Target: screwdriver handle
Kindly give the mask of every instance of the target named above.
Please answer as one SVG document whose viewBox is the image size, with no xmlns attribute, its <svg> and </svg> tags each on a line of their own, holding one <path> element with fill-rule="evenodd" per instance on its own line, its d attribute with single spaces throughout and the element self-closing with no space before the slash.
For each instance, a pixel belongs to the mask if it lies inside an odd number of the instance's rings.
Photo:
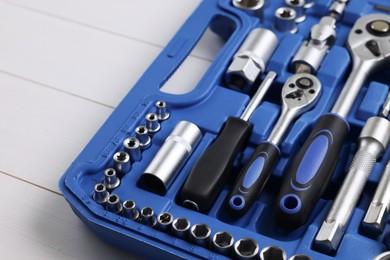
<svg viewBox="0 0 390 260">
<path fill-rule="evenodd" d="M 234 160 L 238 153 L 246 143 L 249 138 L 252 129 L 252 125 L 248 121 L 233 117 L 229 117 L 221 133 L 211 145 L 200 157 L 195 164 L 186 181 L 180 193 L 181 202 L 187 207 L 201 212 L 205 212 L 209 211 L 220 193 L 230 173 Z"/>
<path fill-rule="evenodd" d="M 338 160 L 342 146 L 349 132 L 349 124 L 345 119 L 335 114 L 325 114 L 319 120 L 309 137 L 291 163 L 286 174 L 283 178 L 280 191 L 277 197 L 274 213 L 276 223 L 283 228 L 288 229 L 295 229 L 306 223 L 313 209 L 325 190 L 330 180 Z"/>
<path fill-rule="evenodd" d="M 262 191 L 270 175 L 273 168 L 280 156 L 280 152 L 277 146 L 269 142 L 261 142 L 252 155 L 249 161 L 244 167 L 240 173 L 230 194 L 227 200 L 228 211 L 233 215 L 239 217 L 243 216 L 251 207 Z"/>
</svg>

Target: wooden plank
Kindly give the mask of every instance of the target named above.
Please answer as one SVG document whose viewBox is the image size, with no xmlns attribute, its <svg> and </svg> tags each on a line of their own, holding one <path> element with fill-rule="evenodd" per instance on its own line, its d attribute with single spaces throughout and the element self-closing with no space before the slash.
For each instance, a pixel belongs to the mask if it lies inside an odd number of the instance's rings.
<svg viewBox="0 0 390 260">
<path fill-rule="evenodd" d="M 153 46 L 137 41 L 117 36 L 49 17 L 37 13 L 0 3 L 0 34 L 3 39 L 0 43 L 0 70 L 24 77 L 98 102 L 112 106 L 116 106 L 127 93 L 161 50 L 161 48 Z M 189 56 L 190 63 L 199 64 L 200 67 L 209 62 Z M 188 74 L 192 72 L 191 68 L 188 68 Z"/>
<path fill-rule="evenodd" d="M 2 209 L 0 212 L 0 230 L 2 237 L 0 245 L 1 259 L 101 259 L 128 259 L 133 257 L 130 254 L 113 247 L 103 242 L 94 235 L 73 213 L 63 197 L 45 190 L 20 181 L 0 173 L 0 197 L 2 201 Z"/>
<path fill-rule="evenodd" d="M 95 28 L 107 31 L 126 37 L 139 40 L 163 48 L 202 0 L 167 0 L 163 1 L 159 0 L 138 1 L 120 0 L 113 1 L 101 0 L 69 0 L 65 1 L 61 0 L 12 0 L 6 2 L 49 14 L 59 18 L 68 20 Z M 197 55 L 205 56 L 201 50 Z"/>
<path fill-rule="evenodd" d="M 14 77 L 1 73 L 0 75 L 0 170 L 54 191 L 58 191 L 57 182 L 67 168 L 110 114 L 113 109 L 89 101 L 84 99 L 73 96 Z"/>
</svg>

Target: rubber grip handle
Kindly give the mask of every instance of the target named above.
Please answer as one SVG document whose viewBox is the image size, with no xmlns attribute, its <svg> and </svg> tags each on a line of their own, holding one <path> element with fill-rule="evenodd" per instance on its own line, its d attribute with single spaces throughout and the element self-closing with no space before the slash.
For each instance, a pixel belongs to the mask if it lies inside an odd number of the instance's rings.
<svg viewBox="0 0 390 260">
<path fill-rule="evenodd" d="M 195 164 L 186 181 L 180 193 L 180 199 L 184 206 L 201 212 L 205 212 L 209 211 L 220 193 L 230 173 L 234 160 L 238 153 L 246 143 L 250 135 L 253 126 L 248 122 L 238 118 L 233 117 L 229 117 L 221 133 L 217 138 L 210 146 L 200 157 Z"/>
<path fill-rule="evenodd" d="M 227 202 L 228 212 L 237 217 L 243 216 L 251 207 L 262 191 L 271 173 L 273 168 L 280 156 L 280 152 L 277 146 L 269 142 L 263 142 L 259 144 L 249 160 L 240 173 L 236 181 L 231 193 L 228 197 Z"/>
<path fill-rule="evenodd" d="M 309 137 L 291 163 L 282 181 L 280 192 L 276 200 L 276 204 L 274 208 L 274 215 L 276 223 L 281 227 L 287 229 L 295 229 L 306 223 L 318 201 L 327 187 L 339 158 L 340 151 L 349 132 L 349 126 L 346 120 L 336 114 L 325 114 L 319 120 Z"/>
</svg>

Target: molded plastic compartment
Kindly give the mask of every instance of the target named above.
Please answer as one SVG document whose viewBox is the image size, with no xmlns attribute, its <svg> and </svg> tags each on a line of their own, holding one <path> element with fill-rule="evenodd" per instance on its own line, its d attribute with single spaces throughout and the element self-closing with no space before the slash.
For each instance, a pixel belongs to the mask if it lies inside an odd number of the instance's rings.
<svg viewBox="0 0 390 260">
<path fill-rule="evenodd" d="M 316 251 L 313 241 L 342 181 L 356 147 L 356 139 L 367 118 L 377 114 L 388 92 L 385 82 L 367 82 L 361 91 L 348 118 L 351 128 L 351 134 L 341 153 L 341 157 L 328 190 L 316 207 L 308 223 L 293 232 L 287 232 L 277 227 L 273 220 L 272 211 L 274 200 L 280 186 L 280 180 L 290 160 L 301 146 L 320 115 L 329 111 L 337 98 L 350 71 L 351 60 L 344 45 L 354 21 L 362 15 L 379 11 L 371 4 L 379 1 L 351 0 L 342 19 L 337 26 L 337 40 L 322 63 L 317 75 L 323 86 L 323 92 L 316 107 L 299 118 L 289 130 L 280 146 L 282 154 L 264 191 L 246 215 L 238 219 L 228 215 L 225 208 L 225 202 L 235 178 L 259 142 L 267 138 L 280 113 L 281 100 L 280 91 L 284 83 L 291 74 L 290 62 L 303 40 L 308 38 L 311 26 L 319 21 L 331 4 L 332 0 L 317 0 L 313 8 L 307 10 L 307 20 L 300 24 L 297 34 L 284 34 L 276 32 L 279 43 L 266 68 L 266 72 L 273 70 L 279 75 L 262 103 L 250 118 L 254 128 L 248 145 L 237 158 L 230 178 L 211 210 L 206 215 L 185 208 L 178 203 L 177 196 L 192 167 L 201 154 L 213 141 L 229 116 L 240 116 L 250 99 L 250 95 L 227 89 L 223 77 L 235 53 L 253 28 L 262 27 L 273 30 L 274 10 L 283 5 L 283 1 L 271 1 L 265 9 L 263 21 L 234 7 L 229 0 L 204 0 L 116 109 L 65 173 L 59 183 L 62 192 L 76 214 L 102 239 L 114 245 L 144 256 L 164 258 L 189 258 L 224 259 L 222 255 L 160 231 L 107 211 L 92 199 L 93 186 L 103 181 L 103 170 L 113 166 L 112 155 L 123 148 L 122 143 L 127 137 L 134 136 L 134 129 L 145 122 L 144 116 L 154 109 L 154 103 L 158 100 L 166 101 L 171 114 L 169 119 L 161 123 L 161 130 L 152 137 L 152 147 L 142 152 L 142 160 L 133 164 L 131 171 L 122 178 L 120 186 L 113 191 L 123 201 L 131 199 L 136 202 L 138 209 L 148 206 L 153 208 L 156 215 L 167 210 L 175 217 L 187 217 L 192 224 L 207 223 L 212 231 L 211 236 L 220 231 L 229 231 L 236 240 L 246 237 L 255 239 L 262 248 L 273 245 L 283 248 L 289 257 L 297 253 L 310 255 L 313 259 L 370 259 L 386 250 L 381 237 L 371 237 L 360 231 L 360 223 L 371 199 L 383 168 L 390 157 L 390 148 L 375 166 L 360 202 L 353 216 L 337 253 L 331 256 Z M 157 195 L 142 188 L 138 183 L 138 179 L 176 124 L 182 120 L 190 121 L 201 129 L 203 138 L 165 195 Z M 181 65 L 208 27 L 226 42 L 204 75 L 192 91 L 182 95 L 165 94 L 159 90 Z"/>
</svg>

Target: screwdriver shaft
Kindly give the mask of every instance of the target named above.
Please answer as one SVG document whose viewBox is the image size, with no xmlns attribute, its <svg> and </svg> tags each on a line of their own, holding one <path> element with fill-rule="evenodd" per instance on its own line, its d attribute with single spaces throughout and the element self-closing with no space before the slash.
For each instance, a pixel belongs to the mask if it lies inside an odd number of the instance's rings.
<svg viewBox="0 0 390 260">
<path fill-rule="evenodd" d="M 266 76 L 253 97 L 247 106 L 240 118 L 241 119 L 247 121 L 248 121 L 250 117 L 263 99 L 268 90 L 271 85 L 277 74 L 275 72 L 271 71 L 266 75 Z"/>
</svg>

